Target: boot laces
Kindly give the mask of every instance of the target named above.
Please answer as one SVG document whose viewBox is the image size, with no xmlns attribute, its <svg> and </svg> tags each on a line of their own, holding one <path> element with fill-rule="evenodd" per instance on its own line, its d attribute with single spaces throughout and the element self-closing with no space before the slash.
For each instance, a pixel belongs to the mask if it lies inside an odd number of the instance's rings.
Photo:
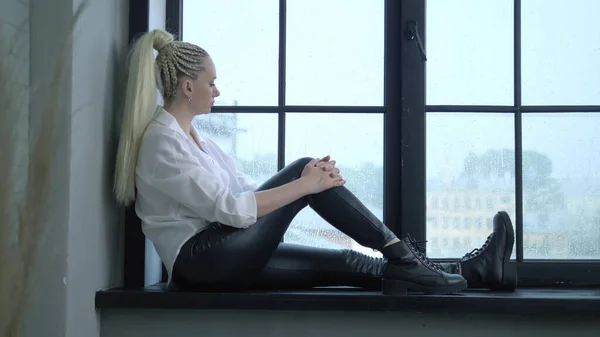
<svg viewBox="0 0 600 337">
<path fill-rule="evenodd" d="M 418 241 L 409 234 L 407 236 L 406 244 L 411 247 L 417 257 L 424 263 L 428 266 L 431 267 L 437 271 L 442 271 L 437 264 L 434 263 L 426 257 L 425 253 L 426 251 L 424 245 L 428 240 Z"/>
<path fill-rule="evenodd" d="M 493 236 L 492 232 L 487 238 L 485 242 L 480 248 L 476 248 L 474 249 L 470 252 L 466 254 L 461 258 L 459 262 L 463 262 L 470 259 L 477 257 L 485 251 L 489 245 Z"/>
</svg>

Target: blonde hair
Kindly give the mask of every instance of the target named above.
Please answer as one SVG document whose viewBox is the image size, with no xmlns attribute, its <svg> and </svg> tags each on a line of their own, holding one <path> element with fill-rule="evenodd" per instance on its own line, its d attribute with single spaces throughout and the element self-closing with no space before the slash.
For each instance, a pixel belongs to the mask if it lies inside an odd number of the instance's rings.
<svg viewBox="0 0 600 337">
<path fill-rule="evenodd" d="M 113 188 L 118 204 L 126 206 L 135 200 L 135 173 L 139 148 L 141 140 L 146 128 L 152 119 L 157 103 L 158 96 L 157 89 L 161 92 L 164 101 L 175 100 L 180 77 L 185 75 L 195 80 L 203 69 L 203 60 L 208 54 L 204 49 L 192 44 L 174 40 L 173 35 L 163 30 L 154 30 L 143 35 L 135 41 L 129 57 L 129 71 L 126 90 L 122 123 L 116 161 L 115 179 Z M 154 55 L 154 50 L 159 51 L 155 62 Z"/>
</svg>

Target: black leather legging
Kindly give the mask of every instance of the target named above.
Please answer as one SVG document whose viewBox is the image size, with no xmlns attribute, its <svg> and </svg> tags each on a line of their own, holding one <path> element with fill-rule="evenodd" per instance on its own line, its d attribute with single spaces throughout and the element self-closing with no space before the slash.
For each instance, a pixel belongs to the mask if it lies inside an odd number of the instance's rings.
<svg viewBox="0 0 600 337">
<path fill-rule="evenodd" d="M 326 249 L 280 242 L 295 216 L 308 205 L 326 221 L 362 245 L 374 249 L 380 249 L 396 236 L 346 188 L 342 186 L 302 198 L 258 219 L 256 223 L 246 229 L 240 229 L 214 222 L 210 227 L 191 238 L 181 249 L 173 269 L 172 285 L 180 289 L 192 289 L 226 291 L 261 288 L 296 289 L 324 286 L 352 286 L 379 289 L 384 266 L 384 259 L 370 257 L 349 249 Z M 312 158 L 302 158 L 285 167 L 262 185 L 258 190 L 267 190 L 287 183 L 299 178 L 305 166 Z"/>
</svg>

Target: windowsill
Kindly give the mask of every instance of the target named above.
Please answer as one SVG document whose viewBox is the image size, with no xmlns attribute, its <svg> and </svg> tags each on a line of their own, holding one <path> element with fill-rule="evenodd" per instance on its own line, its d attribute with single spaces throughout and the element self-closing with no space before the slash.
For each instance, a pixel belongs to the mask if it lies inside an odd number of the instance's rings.
<svg viewBox="0 0 600 337">
<path fill-rule="evenodd" d="M 469 290 L 453 295 L 427 295 L 389 296 L 352 288 L 325 288 L 308 291 L 276 291 L 264 292 L 218 293 L 182 292 L 167 290 L 165 283 L 161 283 L 141 289 L 125 289 L 119 288 L 96 292 L 96 307 L 102 309 L 193 309 L 264 310 L 300 310 L 319 311 L 323 310 L 356 311 L 376 311 L 470 313 L 521 314 L 536 314 L 587 315 L 600 316 L 600 288 L 575 289 L 522 288 L 512 292 L 494 292 L 486 290 Z"/>
</svg>

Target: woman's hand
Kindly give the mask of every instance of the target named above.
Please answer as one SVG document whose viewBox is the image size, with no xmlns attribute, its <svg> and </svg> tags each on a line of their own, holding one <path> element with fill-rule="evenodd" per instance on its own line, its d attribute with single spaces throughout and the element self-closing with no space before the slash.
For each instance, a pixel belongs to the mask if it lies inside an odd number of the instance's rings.
<svg viewBox="0 0 600 337">
<path fill-rule="evenodd" d="M 294 201 L 307 195 L 319 193 L 330 188 L 344 185 L 346 182 L 339 174 L 339 169 L 335 168 L 335 161 L 330 161 L 329 155 L 320 160 L 315 159 L 308 163 L 304 168 L 300 178 L 286 184 L 266 190 L 254 192 L 257 203 L 257 215 L 259 218 L 268 214 Z"/>
<path fill-rule="evenodd" d="M 321 167 L 323 170 L 328 171 L 333 171 L 334 174 L 339 175 L 340 170 L 335 167 L 336 161 L 334 160 L 330 160 L 330 156 L 328 155 L 320 160 L 316 165 L 317 167 Z"/>
<path fill-rule="evenodd" d="M 327 156 L 325 161 L 318 158 L 311 161 L 306 165 L 301 175 L 301 179 L 306 182 L 309 194 L 315 194 L 331 188 L 344 185 L 346 182 L 339 173 L 341 173 L 339 169 L 335 167 L 335 161 L 329 161 L 329 156 Z"/>
</svg>

